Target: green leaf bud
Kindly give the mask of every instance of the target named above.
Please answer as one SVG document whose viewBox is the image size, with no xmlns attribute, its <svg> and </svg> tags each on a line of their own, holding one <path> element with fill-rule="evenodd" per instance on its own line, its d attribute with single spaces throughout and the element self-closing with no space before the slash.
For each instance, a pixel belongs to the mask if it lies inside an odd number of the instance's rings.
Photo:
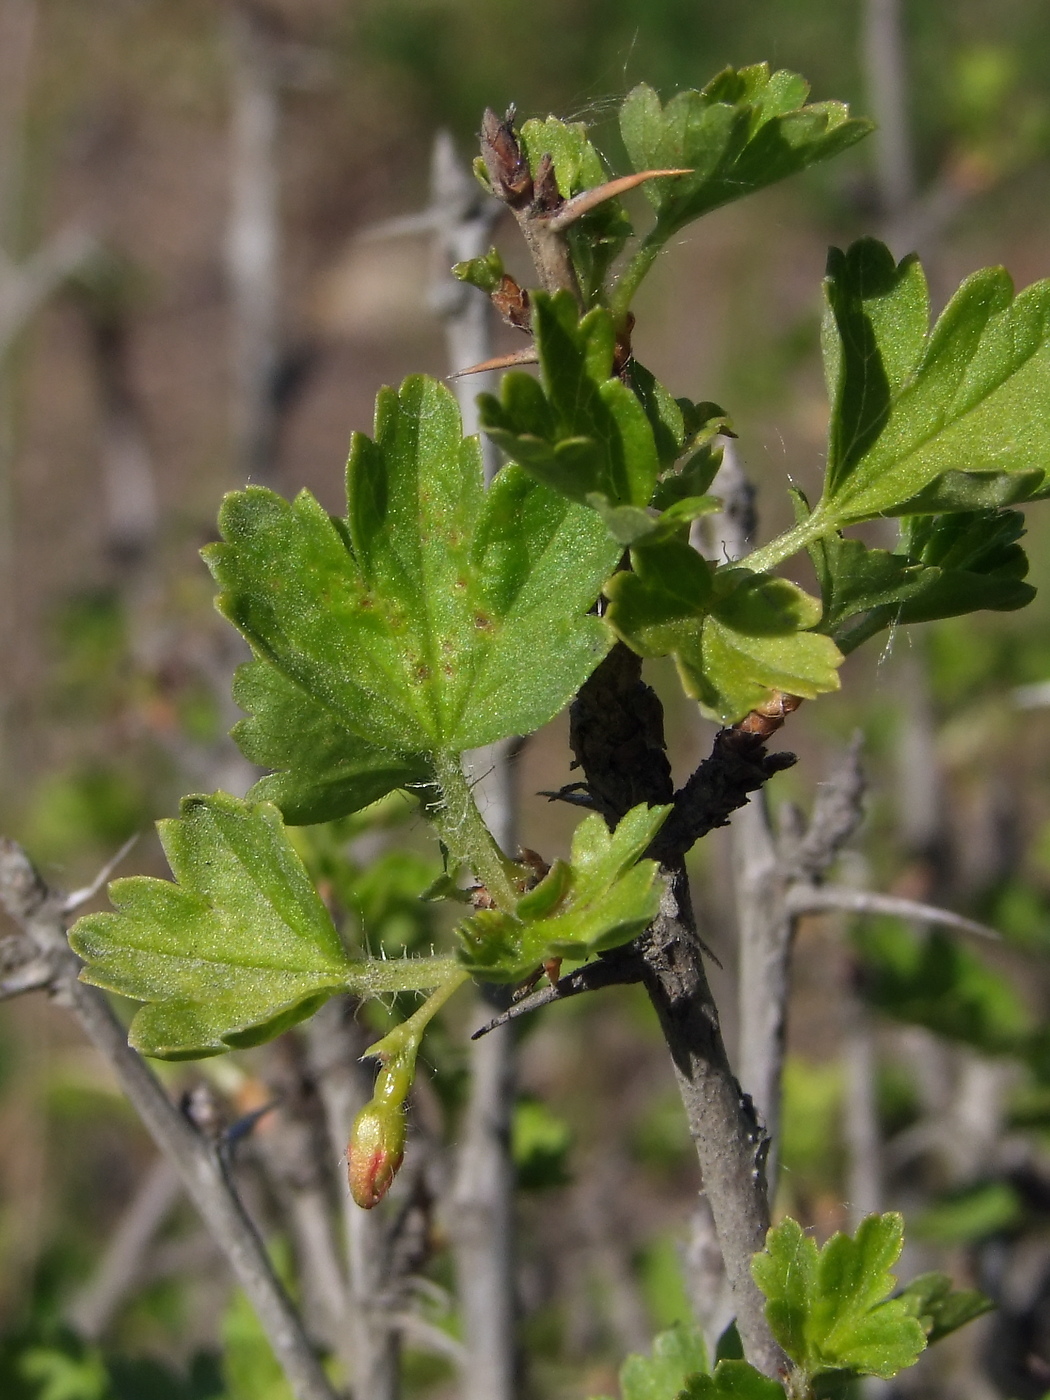
<svg viewBox="0 0 1050 1400">
<path fill-rule="evenodd" d="M 465 261 L 455 263 L 452 267 L 452 274 L 458 279 L 472 285 L 487 294 L 495 292 L 500 286 L 504 278 L 505 272 L 501 256 L 496 248 L 492 246 L 487 254 Z"/>
</svg>

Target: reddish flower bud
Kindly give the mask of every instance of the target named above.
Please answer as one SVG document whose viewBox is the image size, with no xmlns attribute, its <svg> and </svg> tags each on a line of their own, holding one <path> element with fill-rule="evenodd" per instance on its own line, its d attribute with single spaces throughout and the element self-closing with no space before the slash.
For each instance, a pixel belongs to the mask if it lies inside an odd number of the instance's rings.
<svg viewBox="0 0 1050 1400">
<path fill-rule="evenodd" d="M 378 1204 L 389 1188 L 403 1160 L 406 1130 L 404 1109 L 400 1106 L 373 1102 L 360 1111 L 353 1124 L 348 1149 L 348 1178 L 351 1195 L 358 1206 L 368 1210 Z"/>
</svg>

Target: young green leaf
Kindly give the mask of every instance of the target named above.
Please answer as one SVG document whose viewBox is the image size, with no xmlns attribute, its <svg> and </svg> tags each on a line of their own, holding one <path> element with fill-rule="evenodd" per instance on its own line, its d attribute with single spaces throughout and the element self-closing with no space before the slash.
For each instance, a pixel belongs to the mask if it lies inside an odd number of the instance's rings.
<svg viewBox="0 0 1050 1400">
<path fill-rule="evenodd" d="M 428 753 L 457 752 L 535 729 L 555 715 L 596 666 L 610 644 L 599 621 L 587 614 L 619 553 L 597 518 L 510 467 L 484 491 L 477 440 L 462 440 L 458 410 L 447 388 L 420 375 L 406 380 L 400 392 L 382 390 L 377 403 L 376 441 L 355 434 L 348 466 L 348 518 L 333 521 L 306 491 L 291 504 L 257 486 L 228 497 L 219 516 L 225 543 L 209 547 L 205 555 L 222 589 L 219 605 L 261 657 L 308 698 L 310 715 L 324 709 L 331 719 L 314 721 L 347 765 L 369 765 L 377 748 L 399 757 L 393 767 L 417 770 Z M 288 691 L 273 685 L 247 734 L 259 744 L 281 722 Z M 300 783 L 309 791 L 313 778 L 308 771 Z M 265 690 L 256 680 L 253 700 Z"/>
<path fill-rule="evenodd" d="M 499 251 L 493 246 L 486 254 L 454 264 L 451 269 L 452 274 L 458 279 L 483 291 L 486 295 L 490 295 L 499 288 L 505 273 L 504 265 Z"/>
<path fill-rule="evenodd" d="M 769 1231 L 765 1251 L 754 1256 L 751 1267 L 756 1282 L 767 1299 L 766 1314 L 774 1336 L 806 1378 L 836 1370 L 889 1378 L 913 1364 L 926 1345 L 924 1331 L 901 1298 L 889 1298 L 895 1279 L 889 1271 L 900 1255 L 903 1239 L 903 1222 L 900 1214 L 890 1213 L 864 1219 L 854 1237 L 836 1233 L 820 1251 L 797 1223 L 789 1219 Z"/>
<path fill-rule="evenodd" d="M 326 822 L 368 806 L 396 788 L 417 788 L 433 782 L 431 769 L 422 755 L 403 754 L 368 743 L 340 723 L 334 714 L 265 661 L 252 661 L 238 668 L 233 683 L 233 700 L 251 716 L 235 725 L 233 736 L 247 760 L 262 767 L 276 770 L 255 784 L 248 795 L 254 800 L 274 802 L 289 824 L 302 825 Z"/>
<path fill-rule="evenodd" d="M 643 656 L 673 655 L 686 693 L 698 700 L 705 714 L 725 724 L 737 721 L 776 690 L 808 698 L 838 688 L 837 668 L 843 658 L 831 638 L 808 630 L 820 622 L 821 605 L 789 581 L 736 568 L 714 570 L 684 541 L 671 540 L 655 546 L 632 551 L 633 572 L 617 573 L 605 588 L 610 604 L 604 619 L 619 638 Z"/>
<path fill-rule="evenodd" d="M 144 876 L 115 880 L 108 889 L 116 912 L 91 914 L 79 920 L 70 933 L 71 946 L 85 961 L 82 979 L 144 1003 L 131 1024 L 130 1042 L 145 1054 L 161 1058 L 197 1058 L 268 1040 L 307 1016 L 332 994 L 349 989 L 365 994 L 436 986 L 454 971 L 448 959 L 361 961 L 350 959 L 286 834 L 277 808 L 219 794 L 183 798 L 180 818 L 158 823 L 159 834 L 176 883 Z"/>
<path fill-rule="evenodd" d="M 850 118 L 846 105 L 833 102 L 805 105 L 809 86 L 798 76 L 785 71 L 770 72 L 766 64 L 722 72 L 701 91 L 682 91 L 663 106 L 654 90 L 643 83 L 631 91 L 620 110 L 620 126 L 625 146 L 634 169 L 687 168 L 693 173 L 647 184 L 646 193 L 658 217 L 638 256 L 638 273 L 629 268 L 620 290 L 618 312 L 625 311 L 630 296 L 656 251 L 686 224 L 712 210 L 831 157 L 855 143 L 872 129 L 871 122 Z"/>
<path fill-rule="evenodd" d="M 681 455 L 690 434 L 686 421 L 686 409 L 694 416 L 703 409 L 710 409 L 721 415 L 721 410 L 714 405 L 694 406 L 687 400 L 679 400 L 647 369 L 637 361 L 632 361 L 630 368 L 630 385 L 643 407 L 653 432 L 661 473 L 671 467 Z"/>
<path fill-rule="evenodd" d="M 931 331 L 925 277 L 913 256 L 896 265 L 888 249 L 868 238 L 829 255 L 824 343 L 832 413 L 825 492 L 815 514 L 832 527 L 886 515 L 988 509 L 1047 494 L 1050 476 L 1045 465 L 1050 455 L 1050 281 L 1038 282 L 1016 297 L 1008 274 L 999 267 L 978 272 L 964 282 Z"/>
<path fill-rule="evenodd" d="M 914 1278 L 898 1295 L 923 1328 L 929 1345 L 952 1333 L 976 1318 L 994 1310 L 996 1304 L 977 1290 L 954 1290 L 950 1278 L 944 1274 L 932 1272 Z"/>
<path fill-rule="evenodd" d="M 626 814 L 612 834 L 597 813 L 585 818 L 574 834 L 570 863 L 557 861 L 542 881 L 519 900 L 514 914 L 494 909 L 480 911 L 459 927 L 461 962 L 472 974 L 494 982 L 519 982 L 549 957 L 580 959 L 627 942 L 656 918 L 660 899 L 657 862 L 639 859 L 672 809 L 668 806 L 648 808 L 643 803 Z"/>
<path fill-rule="evenodd" d="M 706 1373 L 709 1365 L 706 1346 L 699 1329 L 679 1323 L 655 1337 L 650 1357 L 637 1354 L 628 1356 L 621 1367 L 619 1376 L 622 1400 L 673 1400 L 682 1393 L 693 1378 Z"/>
<path fill-rule="evenodd" d="M 551 297 L 537 292 L 533 299 L 533 325 L 543 384 L 523 373 L 507 374 L 502 381 L 502 397 L 479 396 L 480 419 L 489 436 L 534 477 L 576 502 L 587 503 L 594 493 L 611 505 L 648 506 L 660 467 L 653 429 L 642 403 L 612 371 L 616 337 L 609 312 L 597 307 L 580 320 L 574 299 L 566 292 Z"/>
<path fill-rule="evenodd" d="M 729 418 L 719 405 L 708 401 L 695 403 L 685 398 L 675 398 L 667 387 L 637 360 L 632 359 L 629 370 L 629 383 L 644 409 L 652 429 L 663 482 L 684 469 L 675 467 L 684 453 L 694 453 L 703 448 L 712 449 L 718 435 L 735 436 Z M 709 486 L 721 457 L 721 452 L 714 448 L 711 453 L 715 460 L 710 475 L 695 494 L 702 494 Z M 693 494 L 693 490 L 680 490 L 677 495 Z"/>
<path fill-rule="evenodd" d="M 675 1400 L 784 1400 L 785 1393 L 784 1388 L 780 1383 L 765 1376 L 748 1363 L 741 1360 L 724 1360 L 719 1362 L 712 1375 L 701 1374 L 690 1377 Z"/>
<path fill-rule="evenodd" d="M 906 599 L 899 615 L 901 622 L 918 622 L 954 616 L 980 609 L 1007 611 L 1026 606 L 1035 595 L 1035 589 L 1023 581 L 1028 571 L 1028 558 L 1018 542 L 1025 533 L 1024 515 L 1016 511 L 982 510 L 935 517 L 909 516 L 902 520 L 900 550 L 924 565 L 922 586 Z"/>
<path fill-rule="evenodd" d="M 1018 541 L 1024 533 L 1024 518 L 1020 513 L 991 510 L 939 516 L 907 516 L 901 522 L 901 541 L 896 552 L 868 548 L 859 541 L 830 533 L 809 546 L 820 584 L 825 607 L 821 627 L 846 651 L 884 627 L 959 615 L 981 609 L 1004 611 L 1026 606 L 1036 591 L 1023 580 L 1029 563 Z M 867 615 L 851 629 L 842 624 L 862 613 Z"/>
</svg>

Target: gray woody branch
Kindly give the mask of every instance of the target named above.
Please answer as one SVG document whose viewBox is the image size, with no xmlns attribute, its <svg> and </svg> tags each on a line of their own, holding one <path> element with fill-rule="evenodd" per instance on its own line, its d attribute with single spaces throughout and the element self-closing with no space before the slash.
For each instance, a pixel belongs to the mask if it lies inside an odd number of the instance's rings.
<svg viewBox="0 0 1050 1400">
<path fill-rule="evenodd" d="M 128 1045 L 126 1032 L 101 992 L 78 981 L 80 963 L 67 945 L 60 895 L 46 886 L 19 845 L 4 839 L 0 843 L 0 903 L 18 927 L 25 946 L 23 965 L 34 962 L 48 969 L 47 988 L 56 1001 L 69 1008 L 94 1046 L 105 1058 L 157 1146 L 172 1165 L 253 1306 L 297 1400 L 337 1400 L 298 1317 L 275 1274 L 258 1234 L 233 1190 L 217 1154 L 174 1105 L 142 1058 Z"/>
</svg>

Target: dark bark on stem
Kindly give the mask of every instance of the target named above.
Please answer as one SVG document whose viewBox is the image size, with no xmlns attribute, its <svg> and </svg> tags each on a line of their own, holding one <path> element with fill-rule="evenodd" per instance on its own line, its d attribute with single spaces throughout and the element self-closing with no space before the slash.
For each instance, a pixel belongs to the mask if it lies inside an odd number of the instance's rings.
<svg viewBox="0 0 1050 1400">
<path fill-rule="evenodd" d="M 738 930 L 739 966 L 739 1039 L 738 1064 L 740 1079 L 763 1121 L 770 1143 L 767 1175 L 770 1187 L 775 1189 L 780 1119 L 781 1080 L 784 1060 L 791 957 L 796 921 L 785 905 L 785 875 L 780 862 L 763 794 L 757 793 L 733 822 L 734 889 Z"/>
<path fill-rule="evenodd" d="M 522 996 L 489 1022 L 473 1032 L 472 1040 L 478 1040 L 497 1028 L 551 1003 L 616 985 L 626 985 L 639 982 L 644 978 L 641 961 L 633 947 L 615 949 L 594 962 L 588 963 L 561 978 L 553 984 L 541 987 Z"/>
<path fill-rule="evenodd" d="M 562 290 L 570 290 L 583 310 L 582 297 L 563 230 L 553 227 L 550 220 L 565 203 L 558 191 L 549 157 L 542 158 L 535 171 L 531 171 L 514 129 L 514 110 L 501 120 L 490 108 L 484 115 L 481 137 L 481 152 L 495 193 L 513 212 L 533 260 L 543 288 L 552 293 Z"/>
</svg>

